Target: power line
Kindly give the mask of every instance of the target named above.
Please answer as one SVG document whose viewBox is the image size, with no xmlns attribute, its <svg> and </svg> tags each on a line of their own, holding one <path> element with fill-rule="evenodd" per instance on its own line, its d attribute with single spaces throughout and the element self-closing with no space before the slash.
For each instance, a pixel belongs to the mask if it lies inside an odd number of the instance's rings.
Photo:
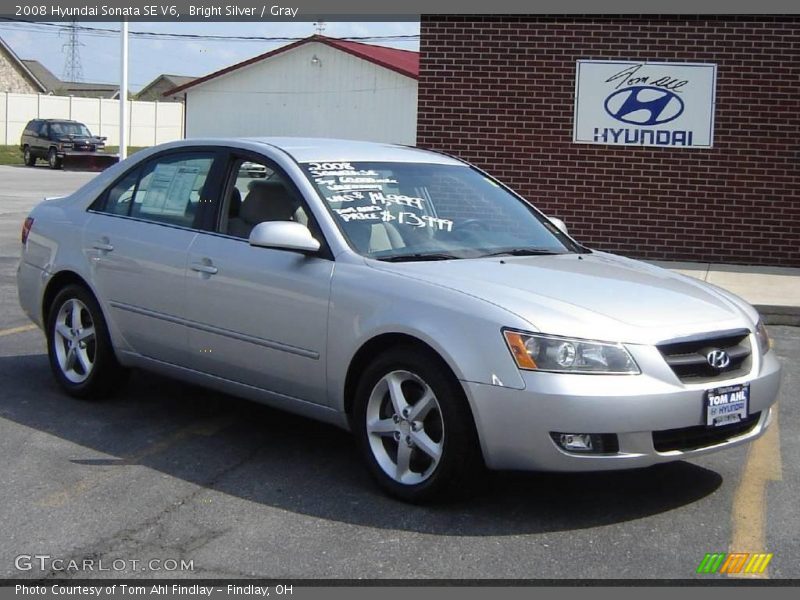
<svg viewBox="0 0 800 600">
<path fill-rule="evenodd" d="M 147 39 L 184 39 L 210 41 L 278 42 L 291 42 L 307 39 L 307 36 L 240 36 L 201 34 L 137 31 L 129 31 L 129 36 Z M 421 37 L 417 34 L 408 34 L 406 35 L 351 36 L 335 38 L 352 41 L 417 41 Z M 56 23 L 39 22 L 9 17 L 0 17 L 0 21 L 23 24 L 41 28 L 46 27 L 64 30 L 74 26 Z M 120 29 L 103 28 L 87 26 L 81 26 L 74 24 L 75 28 L 85 32 L 90 35 L 109 36 L 115 36 L 120 33 Z"/>
</svg>

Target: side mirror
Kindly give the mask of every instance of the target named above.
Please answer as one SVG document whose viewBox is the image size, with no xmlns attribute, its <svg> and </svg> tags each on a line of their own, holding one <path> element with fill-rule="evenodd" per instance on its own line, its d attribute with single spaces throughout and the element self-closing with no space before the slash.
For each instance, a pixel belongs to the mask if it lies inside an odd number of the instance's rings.
<svg viewBox="0 0 800 600">
<path fill-rule="evenodd" d="M 295 251 L 303 253 L 312 253 L 320 250 L 320 243 L 312 235 L 309 229 L 303 224 L 291 221 L 270 221 L 257 224 L 252 230 L 249 237 L 249 244 L 252 246 Z"/>
<path fill-rule="evenodd" d="M 552 224 L 556 226 L 560 231 L 566 235 L 569 235 L 568 229 L 565 222 L 558 218 L 552 217 L 548 217 Z"/>
</svg>

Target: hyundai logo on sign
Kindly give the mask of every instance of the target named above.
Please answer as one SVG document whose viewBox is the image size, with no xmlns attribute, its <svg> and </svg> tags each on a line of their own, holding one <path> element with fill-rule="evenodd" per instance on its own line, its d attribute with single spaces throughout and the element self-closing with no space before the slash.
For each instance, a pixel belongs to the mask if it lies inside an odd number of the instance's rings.
<svg viewBox="0 0 800 600">
<path fill-rule="evenodd" d="M 677 148 L 709 148 L 713 146 L 716 68 L 715 64 L 626 61 L 578 60 L 577 64 L 573 132 L 573 142 L 612 145 L 655 146 Z"/>
<path fill-rule="evenodd" d="M 646 126 L 663 124 L 678 118 L 684 111 L 684 102 L 676 93 L 660 88 L 648 86 L 636 86 L 622 89 L 613 93 L 607 97 L 604 104 L 606 112 L 615 119 L 624 123 Z"/>
</svg>

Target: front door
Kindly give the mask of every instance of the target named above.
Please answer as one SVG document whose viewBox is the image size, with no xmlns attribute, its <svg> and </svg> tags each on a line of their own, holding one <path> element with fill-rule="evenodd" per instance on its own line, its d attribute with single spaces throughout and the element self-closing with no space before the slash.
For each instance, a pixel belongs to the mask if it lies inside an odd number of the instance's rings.
<svg viewBox="0 0 800 600">
<path fill-rule="evenodd" d="M 249 385 L 288 397 L 324 405 L 326 393 L 325 356 L 329 294 L 334 262 L 324 257 L 249 246 L 247 239 L 253 226 L 261 221 L 292 220 L 308 224 L 308 210 L 293 185 L 270 164 L 243 157 L 232 157 L 227 190 L 215 233 L 199 233 L 190 246 L 186 287 L 188 311 L 192 322 L 189 333 L 189 351 L 194 368 L 225 379 Z"/>
</svg>

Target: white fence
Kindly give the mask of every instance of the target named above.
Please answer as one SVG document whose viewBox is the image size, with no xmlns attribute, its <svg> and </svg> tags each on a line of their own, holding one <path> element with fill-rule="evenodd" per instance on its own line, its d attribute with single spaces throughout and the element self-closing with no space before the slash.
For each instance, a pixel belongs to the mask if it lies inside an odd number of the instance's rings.
<svg viewBox="0 0 800 600">
<path fill-rule="evenodd" d="M 116 146 L 119 142 L 119 100 L 65 96 L 55 96 L 36 94 L 21 94 L 2 92 L 0 96 L 0 144 L 9 145 L 19 144 L 22 131 L 29 120 L 37 118 L 58 118 L 75 120 L 84 123 L 93 134 L 107 137 L 107 144 Z M 129 146 L 149 146 L 183 138 L 183 104 L 175 102 L 159 102 L 128 101 Z"/>
</svg>

